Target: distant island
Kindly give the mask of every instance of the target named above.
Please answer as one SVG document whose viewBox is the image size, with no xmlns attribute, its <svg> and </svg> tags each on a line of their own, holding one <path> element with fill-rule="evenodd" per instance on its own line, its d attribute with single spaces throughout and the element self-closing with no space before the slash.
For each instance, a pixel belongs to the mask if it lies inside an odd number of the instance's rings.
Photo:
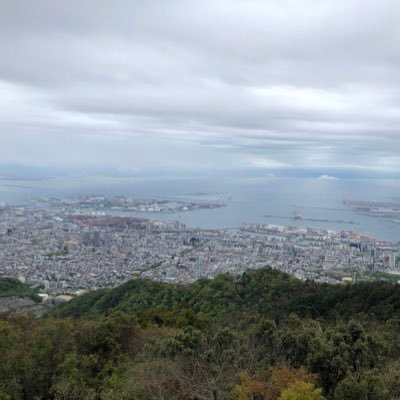
<svg viewBox="0 0 400 400">
<path fill-rule="evenodd" d="M 125 196 L 114 196 L 110 197 L 103 195 L 86 195 L 75 198 L 62 199 L 54 198 L 41 197 L 30 201 L 36 204 L 44 204 L 49 207 L 53 206 L 57 207 L 61 206 L 66 207 L 71 207 L 83 209 L 91 209 L 99 211 L 117 211 L 143 213 L 175 213 L 186 212 L 204 209 L 209 209 L 226 207 L 226 203 L 222 201 L 206 201 L 198 202 L 194 201 L 147 199 L 137 199 Z"/>
<path fill-rule="evenodd" d="M 396 223 L 400 223 L 400 200 L 396 198 L 391 201 L 375 201 L 357 200 L 353 200 L 347 199 L 343 200 L 343 204 L 350 208 L 354 211 L 360 214 L 371 216 L 371 217 L 384 218 Z"/>
</svg>

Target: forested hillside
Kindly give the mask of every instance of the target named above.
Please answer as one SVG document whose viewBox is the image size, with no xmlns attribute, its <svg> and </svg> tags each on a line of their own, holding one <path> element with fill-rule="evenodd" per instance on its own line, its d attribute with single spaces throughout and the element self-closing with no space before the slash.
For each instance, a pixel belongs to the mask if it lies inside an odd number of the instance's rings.
<svg viewBox="0 0 400 400">
<path fill-rule="evenodd" d="M 394 400 L 400 399 L 400 327 L 398 286 L 377 283 L 343 286 L 318 285 L 311 282 L 302 282 L 280 272 L 266 269 L 247 273 L 240 277 L 220 276 L 212 280 L 201 280 L 192 285 L 178 287 L 137 279 L 117 288 L 89 293 L 53 311 L 47 318 L 35 319 L 29 316 L 7 316 L 0 319 L 0 399 L 24 399 L 213 400 Z"/>
<path fill-rule="evenodd" d="M 19 281 L 19 280 L 12 278 L 0 278 L 0 297 L 9 297 L 13 296 L 22 297 L 28 297 L 34 300 L 40 300 L 37 295 L 38 291 L 32 288 L 28 285 Z"/>
<path fill-rule="evenodd" d="M 97 318 L 114 310 L 133 313 L 155 309 L 176 310 L 189 309 L 195 313 L 214 317 L 235 313 L 255 313 L 279 320 L 291 313 L 314 318 L 334 319 L 338 317 L 348 319 L 359 314 L 364 314 L 380 320 L 386 320 L 400 315 L 400 286 L 386 283 L 362 283 L 355 285 L 337 285 L 319 284 L 309 281 L 303 282 L 289 275 L 274 269 L 262 269 L 245 273 L 241 276 L 221 275 L 211 280 L 201 279 L 192 285 L 178 286 L 146 280 L 133 280 L 114 289 L 106 289 L 88 293 L 54 310 L 52 315 L 62 317 L 71 316 L 75 318 Z"/>
</svg>

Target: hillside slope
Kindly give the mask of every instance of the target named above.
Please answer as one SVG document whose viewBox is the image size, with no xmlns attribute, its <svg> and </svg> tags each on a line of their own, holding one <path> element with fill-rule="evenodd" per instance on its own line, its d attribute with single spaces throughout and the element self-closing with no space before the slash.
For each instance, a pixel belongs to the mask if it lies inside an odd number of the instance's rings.
<svg viewBox="0 0 400 400">
<path fill-rule="evenodd" d="M 37 290 L 33 289 L 28 285 L 19 281 L 19 280 L 12 278 L 7 277 L 5 278 L 0 278 L 0 298 L 5 297 L 26 297 L 30 298 L 35 301 L 40 301 L 39 297 L 37 295 Z"/>
<path fill-rule="evenodd" d="M 291 313 L 314 318 L 334 319 L 338 317 L 349 318 L 357 314 L 366 314 L 381 320 L 386 320 L 400 315 L 400 286 L 386 283 L 362 283 L 354 285 L 337 285 L 319 284 L 307 281 L 303 282 L 282 272 L 268 268 L 244 273 L 240 278 L 222 274 L 211 280 L 201 279 L 191 285 L 176 286 L 145 280 L 133 280 L 116 288 L 100 290 L 86 294 L 53 310 L 51 314 L 60 317 L 71 316 L 75 318 L 93 319 L 106 314 L 113 310 L 134 313 L 150 309 L 182 310 L 187 309 L 197 314 L 200 313 L 215 316 L 233 313 L 256 313 L 279 320 Z"/>
<path fill-rule="evenodd" d="M 277 400 L 294 399 L 335 400 L 395 400 L 400 398 L 400 328 L 399 286 L 381 283 L 335 286 L 303 282 L 276 270 L 265 269 L 246 273 L 239 277 L 222 275 L 210 280 L 202 279 L 191 285 L 175 286 L 144 280 L 134 280 L 116 288 L 94 291 L 52 310 L 53 317 L 36 319 L 29 315 L 0 315 L 0 399 L 29 399 L 170 400 Z"/>
</svg>

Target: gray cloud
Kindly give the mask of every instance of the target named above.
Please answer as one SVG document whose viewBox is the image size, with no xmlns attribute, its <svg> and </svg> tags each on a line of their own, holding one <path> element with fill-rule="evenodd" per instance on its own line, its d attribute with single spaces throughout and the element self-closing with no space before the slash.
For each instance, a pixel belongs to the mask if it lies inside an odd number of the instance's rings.
<svg viewBox="0 0 400 400">
<path fill-rule="evenodd" d="M 248 168 L 271 169 L 290 168 L 375 170 L 392 172 L 399 169 L 400 128 L 400 6 L 397 0 L 304 1 L 276 0 L 166 1 L 156 0 L 147 2 L 93 0 L 56 2 L 48 0 L 0 0 L 0 161 L 40 164 L 115 166 L 139 171 L 149 169 L 213 169 Z"/>
</svg>

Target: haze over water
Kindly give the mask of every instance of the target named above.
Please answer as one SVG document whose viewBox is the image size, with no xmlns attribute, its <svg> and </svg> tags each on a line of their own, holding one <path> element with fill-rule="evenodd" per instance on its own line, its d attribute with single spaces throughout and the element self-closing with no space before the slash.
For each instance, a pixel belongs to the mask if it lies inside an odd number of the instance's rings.
<svg viewBox="0 0 400 400">
<path fill-rule="evenodd" d="M 167 220 L 179 220 L 189 227 L 212 228 L 237 228 L 244 222 L 267 224 L 273 224 L 355 231 L 380 239 L 394 241 L 400 241 L 400 225 L 386 219 L 357 214 L 342 204 L 343 199 L 391 201 L 400 195 L 400 180 L 382 180 L 367 179 L 363 180 L 314 178 L 238 178 L 152 179 L 88 177 L 82 179 L 60 178 L 33 181 L 15 180 L 0 180 L 0 201 L 9 204 L 22 204 L 31 198 L 45 196 L 63 198 L 90 194 L 123 195 L 139 198 L 159 198 L 202 201 L 207 200 L 226 200 L 227 207 L 217 209 L 193 211 L 178 214 L 140 213 L 143 217 Z M 303 219 L 298 221 L 293 218 L 294 212 L 301 214 Z M 339 220 L 353 221 L 353 224 L 335 222 Z M 328 222 L 310 221 L 306 219 L 328 220 Z"/>
<path fill-rule="evenodd" d="M 93 193 L 145 197 L 225 200 L 228 207 L 173 215 L 149 214 L 150 218 L 179 219 L 191 227 L 216 228 L 236 228 L 244 222 L 317 227 L 355 231 L 383 239 L 400 240 L 400 225 L 395 222 L 356 214 L 343 205 L 343 199 L 389 201 L 400 194 L 400 95 L 400 45 L 399 2 L 395 0 L 301 1 L 262 0 L 238 1 L 119 1 L 77 0 L 45 2 L 14 0 L 0 2 L 0 138 L 0 202 L 18 204 L 32 197 L 44 196 L 67 197 Z M 301 214 L 304 219 L 293 220 L 294 213 Z M 12 180 L 23 177 L 31 180 Z"/>
</svg>

